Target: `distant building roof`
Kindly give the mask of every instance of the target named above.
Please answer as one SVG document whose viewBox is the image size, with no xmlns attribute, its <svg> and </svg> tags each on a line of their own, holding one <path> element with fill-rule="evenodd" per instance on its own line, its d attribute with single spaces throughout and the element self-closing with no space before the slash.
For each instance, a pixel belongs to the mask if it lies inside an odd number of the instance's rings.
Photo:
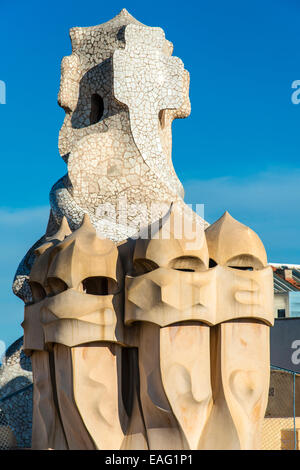
<svg viewBox="0 0 300 470">
<path fill-rule="evenodd" d="M 282 293 L 294 291 L 300 291 L 300 265 L 284 264 L 274 263 L 270 263 L 273 270 L 274 278 L 274 293 Z"/>
</svg>

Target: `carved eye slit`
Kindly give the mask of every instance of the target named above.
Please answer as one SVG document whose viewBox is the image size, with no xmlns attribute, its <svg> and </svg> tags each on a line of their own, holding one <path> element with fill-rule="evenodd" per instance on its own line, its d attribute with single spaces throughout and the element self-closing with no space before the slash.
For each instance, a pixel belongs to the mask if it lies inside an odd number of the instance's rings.
<svg viewBox="0 0 300 470">
<path fill-rule="evenodd" d="M 134 261 L 133 268 L 133 276 L 136 276 L 148 273 L 149 272 L 153 271 L 159 268 L 159 266 L 154 262 L 150 260 L 146 259 L 137 259 Z"/>
<path fill-rule="evenodd" d="M 233 268 L 231 269 L 235 269 L 244 270 L 253 271 L 253 267 L 249 266 L 233 266 L 229 265 L 228 267 Z"/>
<path fill-rule="evenodd" d="M 58 294 L 68 289 L 68 287 L 66 283 L 62 280 L 60 278 L 54 277 L 50 277 L 47 279 L 48 291 L 48 296 L 53 296 Z"/>
<path fill-rule="evenodd" d="M 40 283 L 36 282 L 29 282 L 32 294 L 33 302 L 35 303 L 39 302 L 45 298 L 46 296 L 46 292 L 44 288 Z"/>
<path fill-rule="evenodd" d="M 263 264 L 259 259 L 254 256 L 250 255 L 242 254 L 232 258 L 227 261 L 226 266 L 232 268 L 232 269 L 245 270 L 250 271 L 263 269 Z"/>
<path fill-rule="evenodd" d="M 84 293 L 92 295 L 111 295 L 117 293 L 118 289 L 118 285 L 116 281 L 108 277 L 97 276 L 95 277 L 91 277 L 87 278 L 82 281 L 82 289 Z"/>
<path fill-rule="evenodd" d="M 91 97 L 91 105 L 90 122 L 90 126 L 99 122 L 103 116 L 104 110 L 104 105 L 103 98 L 99 95 L 95 93 Z"/>
<path fill-rule="evenodd" d="M 172 260 L 169 264 L 169 268 L 180 271 L 189 272 L 197 272 L 202 271 L 206 269 L 204 264 L 201 259 L 197 258 L 198 257 L 187 256 L 183 256 Z"/>
</svg>

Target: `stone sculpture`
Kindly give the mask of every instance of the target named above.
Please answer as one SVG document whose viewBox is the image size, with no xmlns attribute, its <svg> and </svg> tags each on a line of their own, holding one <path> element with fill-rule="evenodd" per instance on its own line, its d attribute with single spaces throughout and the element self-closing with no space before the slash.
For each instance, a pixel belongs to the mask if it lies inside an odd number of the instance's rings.
<svg viewBox="0 0 300 470">
<path fill-rule="evenodd" d="M 59 139 L 59 150 L 68 167 L 68 173 L 53 186 L 50 194 L 51 210 L 46 233 L 29 251 L 19 266 L 14 283 L 14 292 L 25 301 L 24 327 L 24 349 L 32 360 L 34 384 L 33 449 L 259 449 L 260 428 L 267 402 L 269 368 L 269 328 L 273 323 L 273 297 L 272 274 L 262 242 L 253 231 L 235 220 L 227 213 L 211 226 L 184 204 L 182 186 L 173 168 L 171 154 L 171 121 L 190 115 L 189 76 L 180 59 L 172 56 L 173 45 L 165 39 L 163 29 L 144 26 L 132 17 L 125 9 L 108 23 L 94 27 L 71 29 L 72 54 L 63 59 L 59 103 L 66 113 Z"/>
</svg>

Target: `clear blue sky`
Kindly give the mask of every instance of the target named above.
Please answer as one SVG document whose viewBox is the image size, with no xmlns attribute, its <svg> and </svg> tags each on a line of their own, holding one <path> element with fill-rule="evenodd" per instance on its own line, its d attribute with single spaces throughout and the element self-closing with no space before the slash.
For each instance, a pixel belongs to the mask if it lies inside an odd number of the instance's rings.
<svg viewBox="0 0 300 470">
<path fill-rule="evenodd" d="M 300 78 L 300 0 L 205 0 L 178 2 L 169 0 L 145 2 L 128 0 L 124 1 L 103 2 L 91 0 L 13 1 L 2 0 L 0 22 L 0 80 L 5 81 L 7 88 L 7 104 L 0 106 L 0 146 L 2 179 L 0 187 L 0 276 L 1 286 L 0 309 L 0 339 L 8 345 L 23 333 L 20 325 L 23 315 L 22 303 L 11 292 L 11 282 L 18 263 L 29 247 L 44 233 L 48 215 L 48 197 L 50 188 L 66 171 L 65 164 L 59 156 L 57 146 L 58 132 L 65 115 L 56 102 L 59 85 L 61 58 L 72 51 L 68 31 L 72 26 L 91 26 L 109 20 L 124 7 L 141 22 L 150 26 L 161 26 L 165 31 L 166 37 L 174 43 L 174 54 L 182 59 L 191 74 L 190 94 L 193 114 L 187 119 L 176 121 L 173 127 L 173 159 L 176 170 L 185 187 L 187 203 L 205 203 L 205 218 L 213 223 L 227 208 L 233 216 L 257 231 L 265 243 L 271 262 L 300 263 L 300 247 L 299 243 L 300 213 L 300 106 L 291 103 L 292 82 Z"/>
</svg>

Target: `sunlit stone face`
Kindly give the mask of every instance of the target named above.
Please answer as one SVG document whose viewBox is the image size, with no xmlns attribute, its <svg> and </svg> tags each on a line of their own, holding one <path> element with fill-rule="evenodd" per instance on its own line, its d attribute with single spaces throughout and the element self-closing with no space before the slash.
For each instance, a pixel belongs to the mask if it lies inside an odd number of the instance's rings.
<svg viewBox="0 0 300 470">
<path fill-rule="evenodd" d="M 213 285 L 209 271 L 195 273 L 191 272 L 179 272 L 174 269 L 158 268 L 151 272 L 134 278 L 126 277 L 126 288 L 127 294 L 125 312 L 125 322 L 129 324 L 135 321 L 142 321 L 151 322 L 163 326 L 170 325 L 177 322 L 193 320 L 202 321 L 206 320 L 209 323 L 213 324 L 213 314 L 214 310 L 211 304 L 212 295 L 214 294 Z"/>
<path fill-rule="evenodd" d="M 205 233 L 209 252 L 210 264 L 216 272 L 216 290 L 217 306 L 216 319 L 217 323 L 237 318 L 252 318 L 262 320 L 269 324 L 273 324 L 273 277 L 272 268 L 267 266 L 267 259 L 265 249 L 257 234 L 249 228 L 232 218 L 229 214 L 225 213 L 222 217 L 208 228 Z"/>
<path fill-rule="evenodd" d="M 184 224 L 184 217 L 177 218 L 178 214 L 171 212 L 169 219 L 165 221 L 158 233 L 154 234 L 154 238 L 146 240 L 141 239 L 137 240 L 133 258 L 133 271 L 126 278 L 125 284 L 126 288 L 125 323 L 130 324 L 136 321 L 148 321 L 163 326 L 186 320 L 199 320 L 206 318 L 209 323 L 213 323 L 211 300 L 213 289 L 212 275 L 208 268 L 208 253 L 205 238 L 202 232 L 194 234 L 192 249 L 188 249 L 191 240 L 184 237 L 176 238 L 175 234 L 180 225 Z"/>
<path fill-rule="evenodd" d="M 266 260 L 265 252 L 257 235 L 241 224 L 226 216 L 221 228 L 216 234 L 216 229 L 213 225 L 205 232 L 209 251 L 204 242 L 202 248 L 192 251 L 186 249 L 186 240 L 177 241 L 171 237 L 167 240 L 155 239 L 146 242 L 139 239 L 135 248 L 133 276 L 126 275 L 126 291 L 125 322 L 130 324 L 136 321 L 148 321 L 163 326 L 185 321 L 200 321 L 212 325 L 238 318 L 250 318 L 262 320 L 269 324 L 273 324 L 273 292 L 272 288 L 273 278 L 271 267 L 265 266 Z M 238 243 L 234 242 L 234 237 L 238 237 Z M 208 267 L 208 256 L 210 256 L 210 267 Z M 251 246 L 249 236 L 253 242 Z"/>
<path fill-rule="evenodd" d="M 123 277 L 121 264 L 117 247 L 112 241 L 98 238 L 87 217 L 82 226 L 72 234 L 60 241 L 51 242 L 39 249 L 39 253 L 31 271 L 30 284 L 32 290 L 33 304 L 26 306 L 24 328 L 26 349 L 43 349 L 46 343 L 58 343 L 72 346 L 93 341 L 122 341 L 123 333 L 122 323 L 123 299 Z"/>
</svg>

